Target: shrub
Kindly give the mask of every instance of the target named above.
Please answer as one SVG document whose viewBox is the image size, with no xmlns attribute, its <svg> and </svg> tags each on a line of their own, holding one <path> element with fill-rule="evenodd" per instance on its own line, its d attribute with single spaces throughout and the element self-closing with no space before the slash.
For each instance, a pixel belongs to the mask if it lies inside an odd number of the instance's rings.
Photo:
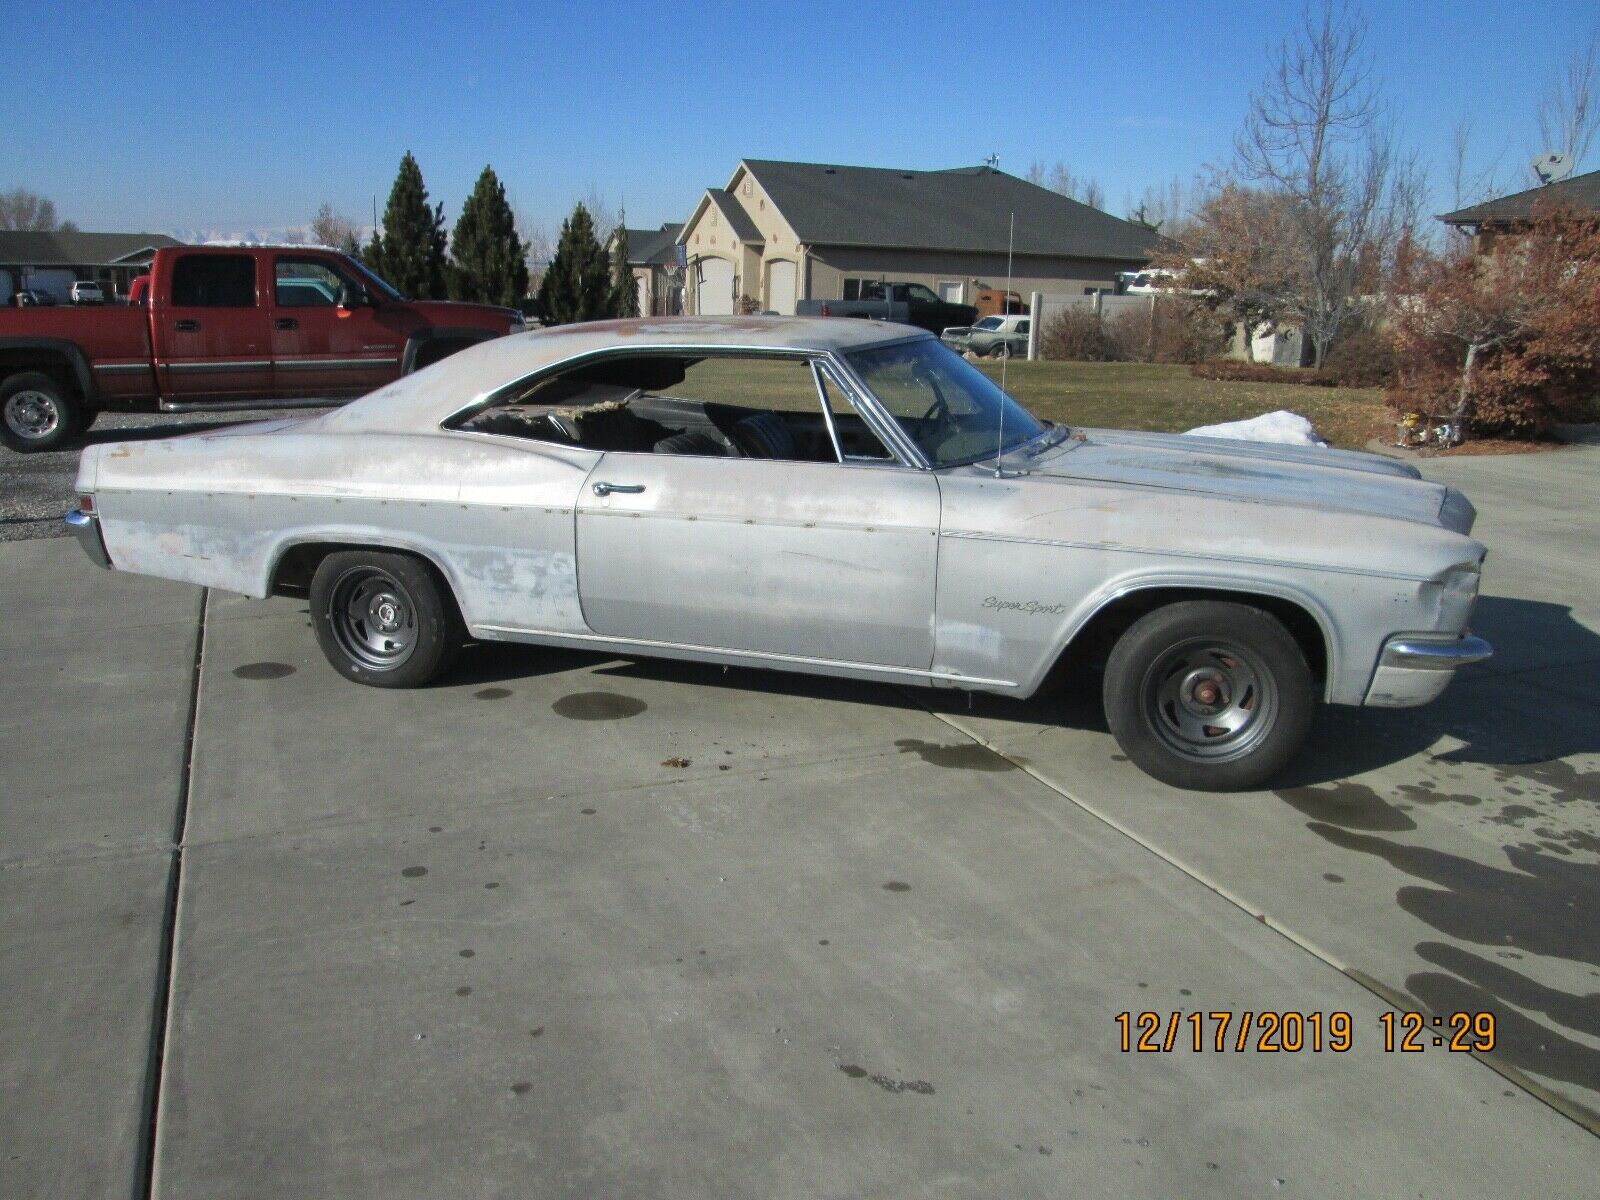
<svg viewBox="0 0 1600 1200">
<path fill-rule="evenodd" d="M 1046 321 L 1040 331 L 1039 348 L 1041 356 L 1047 359 L 1092 362 L 1125 361 L 1125 356 L 1100 314 L 1085 306 L 1069 308 Z"/>
<path fill-rule="evenodd" d="M 1336 387 L 1335 381 L 1327 373 L 1305 368 L 1279 367 L 1264 363 L 1253 363 L 1232 359 L 1207 359 L 1191 364 L 1190 372 L 1195 378 L 1235 382 L 1281 383 Z"/>
<path fill-rule="evenodd" d="M 1391 337 L 1379 329 L 1358 327 L 1344 333 L 1333 346 L 1325 360 L 1322 372 L 1331 377 L 1336 386 L 1357 388 L 1386 387 L 1395 382 L 1398 371 L 1398 357 Z"/>
<path fill-rule="evenodd" d="M 1487 253 L 1475 257 L 1464 252 L 1419 264 L 1398 290 L 1409 300 L 1396 314 L 1397 343 L 1405 363 L 1386 399 L 1396 411 L 1420 410 L 1453 417 L 1474 434 L 1526 438 L 1543 437 L 1556 422 L 1592 419 L 1600 403 L 1600 222 L 1593 214 L 1537 204 L 1526 229 L 1501 236 Z"/>
</svg>

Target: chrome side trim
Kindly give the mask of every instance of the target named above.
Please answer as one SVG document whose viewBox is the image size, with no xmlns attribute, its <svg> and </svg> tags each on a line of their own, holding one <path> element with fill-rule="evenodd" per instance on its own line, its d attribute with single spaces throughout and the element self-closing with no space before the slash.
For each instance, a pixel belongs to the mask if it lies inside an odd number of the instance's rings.
<svg viewBox="0 0 1600 1200">
<path fill-rule="evenodd" d="M 1190 551 L 1166 547 L 1145 547 L 1109 542 L 1087 542 L 952 529 L 940 531 L 941 538 L 1051 546 L 1063 548 L 1198 559 L 1210 562 L 1225 562 L 1322 573 L 1330 573 L 1419 582 L 1430 582 L 1434 576 L 1408 574 L 1333 565 L 1235 555 L 1222 555 L 1207 551 Z"/>
<path fill-rule="evenodd" d="M 273 365 L 271 360 L 251 360 L 223 361 L 207 360 L 157 363 L 160 368 L 175 372 L 188 373 L 225 372 L 270 369 Z"/>
<path fill-rule="evenodd" d="M 135 362 L 133 363 L 97 363 L 91 364 L 91 370 L 108 374 L 123 374 L 144 372 L 150 370 L 150 362 Z"/>
<path fill-rule="evenodd" d="M 401 360 L 397 357 L 354 358 L 344 359 L 281 358 L 273 360 L 278 370 L 343 370 L 370 367 L 394 366 Z"/>
<path fill-rule="evenodd" d="M 67 528 L 74 536 L 92 562 L 103 568 L 111 568 L 111 563 L 100 532 L 98 519 L 95 515 L 78 510 L 67 512 L 64 519 Z"/>
<path fill-rule="evenodd" d="M 714 655 L 782 666 L 835 669 L 891 675 L 900 678 L 935 681 L 969 687 L 1014 689 L 1019 685 L 1012 681 L 968 676 L 962 674 L 880 664 L 835 660 L 797 655 L 734 649 L 723 647 L 635 639 L 591 633 L 580 634 L 496 625 L 474 625 L 471 631 L 511 637 L 526 637 L 567 645 L 614 649 L 630 647 L 667 652 L 683 652 Z"/>
<path fill-rule="evenodd" d="M 1401 635 L 1390 640 L 1385 646 L 1380 657 L 1380 666 L 1401 667 L 1416 670 L 1451 670 L 1492 657 L 1493 647 L 1482 638 L 1468 634 L 1451 641 L 1424 641 L 1420 635 Z"/>
</svg>

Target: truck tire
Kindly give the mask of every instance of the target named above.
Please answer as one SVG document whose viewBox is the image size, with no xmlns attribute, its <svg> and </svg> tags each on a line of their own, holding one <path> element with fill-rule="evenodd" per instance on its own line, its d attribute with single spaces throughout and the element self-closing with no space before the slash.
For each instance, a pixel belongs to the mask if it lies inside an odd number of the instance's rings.
<svg viewBox="0 0 1600 1200">
<path fill-rule="evenodd" d="M 23 372 L 6 377 L 0 384 L 0 441 L 18 453 L 42 452 L 59 448 L 80 430 L 81 404 L 56 380 L 42 372 Z"/>
<path fill-rule="evenodd" d="M 421 687 L 445 672 L 456 658 L 465 639 L 461 619 L 447 584 L 430 564 L 412 555 L 373 549 L 336 552 L 325 557 L 314 572 L 309 591 L 309 607 L 316 636 L 327 659 L 341 675 L 365 685 L 384 688 Z"/>
<path fill-rule="evenodd" d="M 1274 616 L 1250 605 L 1235 602 L 1187 601 L 1163 606 L 1137 620 L 1117 641 L 1107 663 L 1103 688 L 1105 714 L 1112 733 L 1130 760 L 1151 776 L 1176 787 L 1201 791 L 1234 791 L 1258 787 L 1282 770 L 1299 750 L 1308 732 L 1315 705 L 1312 676 L 1299 644 Z"/>
</svg>

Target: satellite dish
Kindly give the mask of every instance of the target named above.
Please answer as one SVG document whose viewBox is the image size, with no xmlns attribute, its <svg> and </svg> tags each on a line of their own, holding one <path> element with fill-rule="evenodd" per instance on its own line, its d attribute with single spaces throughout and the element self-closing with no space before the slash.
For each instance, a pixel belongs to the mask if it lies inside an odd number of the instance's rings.
<svg viewBox="0 0 1600 1200">
<path fill-rule="evenodd" d="M 1569 154 L 1558 152 L 1549 152 L 1535 157 L 1530 165 L 1542 184 L 1548 185 L 1564 179 L 1571 173 L 1574 164 Z"/>
</svg>

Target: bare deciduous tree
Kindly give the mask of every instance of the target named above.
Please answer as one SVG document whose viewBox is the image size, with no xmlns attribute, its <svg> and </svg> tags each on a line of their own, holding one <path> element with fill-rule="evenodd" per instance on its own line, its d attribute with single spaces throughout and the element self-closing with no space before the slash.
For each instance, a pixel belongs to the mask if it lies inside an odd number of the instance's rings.
<svg viewBox="0 0 1600 1200">
<path fill-rule="evenodd" d="M 57 221 L 55 205 L 50 199 L 24 188 L 19 187 L 0 194 L 0 230 L 54 231 L 62 227 Z"/>
<path fill-rule="evenodd" d="M 1062 161 L 1058 160 L 1048 172 L 1042 163 L 1037 161 L 1031 164 L 1025 177 L 1027 181 L 1094 208 L 1105 210 L 1105 194 L 1102 185 L 1093 179 L 1074 175 Z"/>
<path fill-rule="evenodd" d="M 319 208 L 316 216 L 309 227 L 309 235 L 312 242 L 353 254 L 360 253 L 360 232 L 354 222 L 334 210 L 330 203 L 324 201 Z"/>
<path fill-rule="evenodd" d="M 1319 7 L 1307 7 L 1297 32 L 1280 45 L 1267 78 L 1255 95 L 1235 147 L 1239 173 L 1259 187 L 1289 200 L 1304 261 L 1295 309 L 1318 366 L 1357 310 L 1357 287 L 1372 260 L 1387 255 L 1403 232 L 1420 195 L 1416 162 L 1399 158 L 1364 48 L 1366 24 L 1359 12 L 1327 0 Z"/>
<path fill-rule="evenodd" d="M 1569 153 L 1575 166 L 1584 159 L 1600 126 L 1600 97 L 1595 94 L 1596 63 L 1600 53 L 1600 28 L 1590 36 L 1586 45 L 1574 50 L 1562 68 L 1548 80 L 1537 111 L 1537 122 L 1542 143 L 1541 150 Z"/>
</svg>

